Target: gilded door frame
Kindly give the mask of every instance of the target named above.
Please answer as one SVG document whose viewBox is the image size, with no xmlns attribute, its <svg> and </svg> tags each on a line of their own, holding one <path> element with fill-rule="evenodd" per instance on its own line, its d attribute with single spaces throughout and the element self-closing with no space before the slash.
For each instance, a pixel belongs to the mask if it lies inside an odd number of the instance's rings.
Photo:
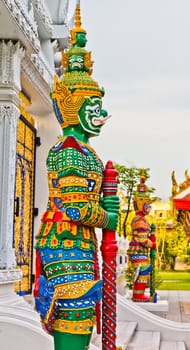
<svg viewBox="0 0 190 350">
<path fill-rule="evenodd" d="M 25 112 L 21 109 L 21 113 L 18 123 L 16 158 L 16 168 L 15 191 L 15 201 L 14 220 L 13 241 L 15 252 L 17 267 L 21 269 L 23 273 L 23 277 L 21 281 L 15 283 L 15 291 L 20 295 L 31 294 L 32 290 L 33 254 L 33 236 L 34 214 L 35 176 L 36 141 L 36 130 L 30 121 L 32 121 L 30 115 L 22 113 Z"/>
</svg>

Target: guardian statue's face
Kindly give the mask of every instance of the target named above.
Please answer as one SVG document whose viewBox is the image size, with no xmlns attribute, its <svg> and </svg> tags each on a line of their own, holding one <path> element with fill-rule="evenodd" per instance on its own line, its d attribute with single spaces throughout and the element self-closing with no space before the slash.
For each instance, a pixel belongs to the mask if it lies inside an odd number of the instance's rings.
<svg viewBox="0 0 190 350">
<path fill-rule="evenodd" d="M 89 136 L 95 136 L 99 135 L 101 128 L 109 117 L 107 111 L 103 110 L 102 107 L 102 100 L 98 97 L 93 96 L 86 99 L 79 111 L 79 118 L 81 127 L 87 132 Z"/>
<path fill-rule="evenodd" d="M 149 203 L 148 201 L 144 203 L 143 208 L 143 213 L 146 215 L 148 215 L 151 209 L 151 206 L 150 201 Z"/>
<path fill-rule="evenodd" d="M 84 57 L 81 55 L 73 55 L 75 54 L 71 55 L 68 59 L 68 70 L 69 72 L 77 70 L 78 71 L 83 70 L 84 66 Z"/>
<path fill-rule="evenodd" d="M 149 199 L 147 197 L 146 199 L 140 198 L 135 198 L 134 203 L 133 201 L 134 206 L 134 210 L 137 212 L 142 212 L 144 215 L 148 215 L 151 209 L 151 203 Z"/>
</svg>

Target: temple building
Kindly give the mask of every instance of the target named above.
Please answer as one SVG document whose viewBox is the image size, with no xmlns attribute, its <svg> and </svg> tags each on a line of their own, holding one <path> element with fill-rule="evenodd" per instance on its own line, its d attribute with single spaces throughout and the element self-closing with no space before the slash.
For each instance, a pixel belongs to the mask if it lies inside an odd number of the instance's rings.
<svg viewBox="0 0 190 350">
<path fill-rule="evenodd" d="M 68 14 L 69 0 L 63 0 L 36 0 L 0 0 L 0 7 L 0 147 L 0 275 L 0 289 L 9 282 L 14 282 L 14 290 L 21 295 L 31 293 L 34 273 L 33 258 L 33 241 L 39 225 L 41 211 L 44 209 L 47 195 L 46 167 L 45 162 L 47 152 L 52 144 L 60 134 L 59 126 L 54 116 L 50 95 L 50 91 L 55 73 L 62 75 L 58 53 L 68 46 L 69 29 Z"/>
<path fill-rule="evenodd" d="M 189 236 L 190 238 L 190 176 L 188 172 L 188 170 L 186 170 L 184 174 L 185 179 L 184 180 L 184 181 L 178 184 L 175 177 L 175 173 L 173 170 L 172 175 L 172 194 L 171 198 L 172 200 L 174 213 L 176 214 L 177 220 L 177 221 L 181 223 L 188 238 Z"/>
<path fill-rule="evenodd" d="M 9 349 L 13 347 L 22 350 L 23 346 L 29 350 L 35 347 L 37 349 L 43 343 L 45 349 L 52 349 L 51 339 L 42 331 L 38 317 L 25 301 L 23 297 L 31 293 L 35 271 L 34 242 L 40 223 L 40 216 L 46 205 L 47 191 L 46 154 L 61 132 L 53 112 L 50 93 L 55 73 L 59 76 L 63 74 L 61 67 L 60 52 L 68 47 L 69 29 L 68 13 L 69 9 L 69 0 L 0 0 L 0 7 L 0 323 L 1 335 L 0 340 L 2 349 Z M 27 335 L 30 329 L 30 336 Z"/>
</svg>

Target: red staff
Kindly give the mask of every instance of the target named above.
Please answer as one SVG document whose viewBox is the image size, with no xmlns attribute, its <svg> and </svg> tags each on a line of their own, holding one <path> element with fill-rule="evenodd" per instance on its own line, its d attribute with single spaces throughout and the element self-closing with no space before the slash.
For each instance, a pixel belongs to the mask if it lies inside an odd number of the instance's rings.
<svg viewBox="0 0 190 350">
<path fill-rule="evenodd" d="M 111 349 L 116 350 L 116 256 L 118 248 L 116 238 L 116 234 L 115 230 L 103 229 L 103 236 L 101 248 L 102 253 L 103 265 L 102 273 L 103 283 L 102 306 L 102 350 Z M 115 170 L 112 162 L 108 161 L 105 168 L 104 172 L 103 189 L 103 197 L 112 196 L 116 196 L 117 190 L 117 171 Z"/>
</svg>

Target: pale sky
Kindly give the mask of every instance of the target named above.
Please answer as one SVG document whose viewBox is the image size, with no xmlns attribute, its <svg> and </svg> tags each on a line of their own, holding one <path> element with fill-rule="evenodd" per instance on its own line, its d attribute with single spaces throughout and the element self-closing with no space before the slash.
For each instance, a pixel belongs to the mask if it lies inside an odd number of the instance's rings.
<svg viewBox="0 0 190 350">
<path fill-rule="evenodd" d="M 190 40 L 190 0 L 81 0 L 81 8 L 82 26 L 87 32 L 87 49 L 92 52 L 92 58 L 94 62 L 93 71 L 93 77 L 104 88 L 106 93 L 103 99 L 103 108 L 107 110 L 112 117 L 103 128 L 100 136 L 91 140 L 91 144 L 105 164 L 108 159 L 123 165 L 150 168 L 150 178 L 147 184 L 156 188 L 155 195 L 167 200 L 171 193 L 171 173 L 174 169 L 178 183 L 184 181 L 184 173 L 186 169 L 190 169 Z M 71 0 L 70 12 L 76 0 Z"/>
</svg>

